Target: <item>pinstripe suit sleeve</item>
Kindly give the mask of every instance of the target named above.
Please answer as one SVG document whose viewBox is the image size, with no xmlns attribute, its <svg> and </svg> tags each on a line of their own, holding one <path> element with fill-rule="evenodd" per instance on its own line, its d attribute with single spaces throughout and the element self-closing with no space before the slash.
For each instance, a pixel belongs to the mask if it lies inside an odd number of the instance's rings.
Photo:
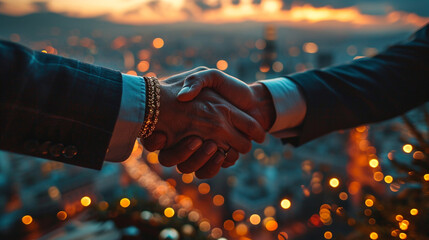
<svg viewBox="0 0 429 240">
<path fill-rule="evenodd" d="M 120 108 L 122 89 L 122 77 L 119 72 L 69 59 L 53 55 L 36 52 L 17 44 L 4 41 L 0 41 L 0 149 L 13 152 L 44 158 L 95 169 L 101 169 Z"/>
</svg>

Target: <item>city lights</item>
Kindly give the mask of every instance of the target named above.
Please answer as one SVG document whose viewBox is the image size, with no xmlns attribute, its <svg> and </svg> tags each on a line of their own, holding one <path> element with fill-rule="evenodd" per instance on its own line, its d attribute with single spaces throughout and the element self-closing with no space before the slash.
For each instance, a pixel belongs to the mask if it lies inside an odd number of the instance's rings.
<svg viewBox="0 0 429 240">
<path fill-rule="evenodd" d="M 226 70 L 228 67 L 228 62 L 225 60 L 219 60 L 216 65 L 217 68 L 222 71 Z"/>
<path fill-rule="evenodd" d="M 62 221 L 64 221 L 67 217 L 68 216 L 66 212 L 64 211 L 59 211 L 57 214 L 57 218 Z"/>
<path fill-rule="evenodd" d="M 374 201 L 371 199 L 366 199 L 365 201 L 365 205 L 368 207 L 372 207 L 374 205 Z"/>
<path fill-rule="evenodd" d="M 410 214 L 414 216 L 418 214 L 418 209 L 414 208 L 410 210 Z"/>
<path fill-rule="evenodd" d="M 161 38 L 155 38 L 152 43 L 154 48 L 159 49 L 163 47 L 164 45 L 164 40 Z"/>
<path fill-rule="evenodd" d="M 385 182 L 389 184 L 393 182 L 393 177 L 389 175 L 386 175 L 384 179 Z"/>
<path fill-rule="evenodd" d="M 201 183 L 198 187 L 198 191 L 202 194 L 206 194 L 210 192 L 210 185 L 206 183 Z"/>
<path fill-rule="evenodd" d="M 329 181 L 330 186 L 334 188 L 337 188 L 339 186 L 340 182 L 338 179 L 339 178 L 331 178 Z"/>
<path fill-rule="evenodd" d="M 252 214 L 249 219 L 250 223 L 253 225 L 258 225 L 261 221 L 261 219 L 259 215 L 257 214 Z"/>
<path fill-rule="evenodd" d="M 174 216 L 175 212 L 173 208 L 169 207 L 164 210 L 164 215 L 168 218 L 170 218 Z"/>
<path fill-rule="evenodd" d="M 413 149 L 413 146 L 409 144 L 405 144 L 403 147 L 403 151 L 406 153 L 411 153 Z"/>
<path fill-rule="evenodd" d="M 28 215 L 26 215 L 21 218 L 23 219 L 21 219 L 23 224 L 28 225 L 32 223 L 33 221 L 33 220 L 32 216 Z"/>
<path fill-rule="evenodd" d="M 280 204 L 283 209 L 289 209 L 291 206 L 291 201 L 288 199 L 284 199 L 280 202 L 282 203 Z"/>
<path fill-rule="evenodd" d="M 85 196 L 81 198 L 81 202 L 82 206 L 86 207 L 90 205 L 91 203 L 91 198 L 87 196 Z"/>
<path fill-rule="evenodd" d="M 378 234 L 375 232 L 371 232 L 369 236 L 370 236 L 370 239 L 374 240 L 378 239 Z"/>
<path fill-rule="evenodd" d="M 215 195 L 213 198 L 213 204 L 216 206 L 222 206 L 224 203 L 224 197 L 221 195 Z"/>
<path fill-rule="evenodd" d="M 324 234 L 324 238 L 327 239 L 332 239 L 333 236 L 332 232 L 328 231 L 327 230 Z"/>
<path fill-rule="evenodd" d="M 120 203 L 120 206 L 124 208 L 126 208 L 130 206 L 130 200 L 127 198 L 122 198 L 119 203 Z"/>
<path fill-rule="evenodd" d="M 371 159 L 369 162 L 370 167 L 375 168 L 379 165 L 379 161 L 376 159 Z"/>
</svg>

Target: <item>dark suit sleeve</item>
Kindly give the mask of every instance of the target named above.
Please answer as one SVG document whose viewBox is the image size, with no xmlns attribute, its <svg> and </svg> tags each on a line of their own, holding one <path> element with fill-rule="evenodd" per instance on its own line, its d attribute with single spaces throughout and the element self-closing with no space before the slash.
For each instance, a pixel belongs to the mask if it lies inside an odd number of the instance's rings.
<svg viewBox="0 0 429 240">
<path fill-rule="evenodd" d="M 336 130 L 349 128 L 364 124 L 385 120 L 404 113 L 409 110 L 424 103 L 429 100 L 429 24 L 414 34 L 409 41 L 395 45 L 374 57 L 356 60 L 351 63 L 321 70 L 314 70 L 296 74 L 287 77 L 295 82 L 301 89 L 307 104 L 307 113 L 301 127 L 301 133 L 299 137 L 292 139 L 282 139 L 286 142 L 290 142 L 296 145 L 300 145 L 325 134 Z"/>
<path fill-rule="evenodd" d="M 101 169 L 119 111 L 122 91 L 122 77 L 119 72 L 87 64 L 57 56 L 33 51 L 20 45 L 0 40 L 0 149 L 4 150 L 63 162 L 95 169 Z"/>
</svg>

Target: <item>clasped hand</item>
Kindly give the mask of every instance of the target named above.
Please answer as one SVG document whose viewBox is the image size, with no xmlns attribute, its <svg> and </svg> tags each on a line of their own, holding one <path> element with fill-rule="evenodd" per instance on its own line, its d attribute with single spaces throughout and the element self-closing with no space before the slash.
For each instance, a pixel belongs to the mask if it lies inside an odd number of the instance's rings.
<svg viewBox="0 0 429 240">
<path fill-rule="evenodd" d="M 271 97 L 262 84 L 249 85 L 220 71 L 203 67 L 198 68 L 173 76 L 161 82 L 161 103 L 159 120 L 154 133 L 143 141 L 145 148 L 151 151 L 160 150 L 159 157 L 160 163 L 165 166 L 172 166 L 176 165 L 181 172 L 186 173 L 195 172 L 198 178 L 210 178 L 217 174 L 221 167 L 228 167 L 233 165 L 238 158 L 240 153 L 248 153 L 251 148 L 251 141 L 263 142 L 265 137 L 265 131 L 272 125 L 274 110 Z"/>
</svg>

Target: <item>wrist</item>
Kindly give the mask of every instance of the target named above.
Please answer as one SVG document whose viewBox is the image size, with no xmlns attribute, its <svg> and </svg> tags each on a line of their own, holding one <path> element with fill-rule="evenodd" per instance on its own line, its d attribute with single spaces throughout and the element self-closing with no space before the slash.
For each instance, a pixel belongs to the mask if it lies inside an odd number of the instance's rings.
<svg viewBox="0 0 429 240">
<path fill-rule="evenodd" d="M 259 122 L 266 132 L 273 126 L 275 121 L 276 115 L 274 104 L 271 94 L 267 88 L 267 87 L 260 83 L 254 83 L 250 85 L 255 101 L 254 113 L 258 115 Z"/>
</svg>

